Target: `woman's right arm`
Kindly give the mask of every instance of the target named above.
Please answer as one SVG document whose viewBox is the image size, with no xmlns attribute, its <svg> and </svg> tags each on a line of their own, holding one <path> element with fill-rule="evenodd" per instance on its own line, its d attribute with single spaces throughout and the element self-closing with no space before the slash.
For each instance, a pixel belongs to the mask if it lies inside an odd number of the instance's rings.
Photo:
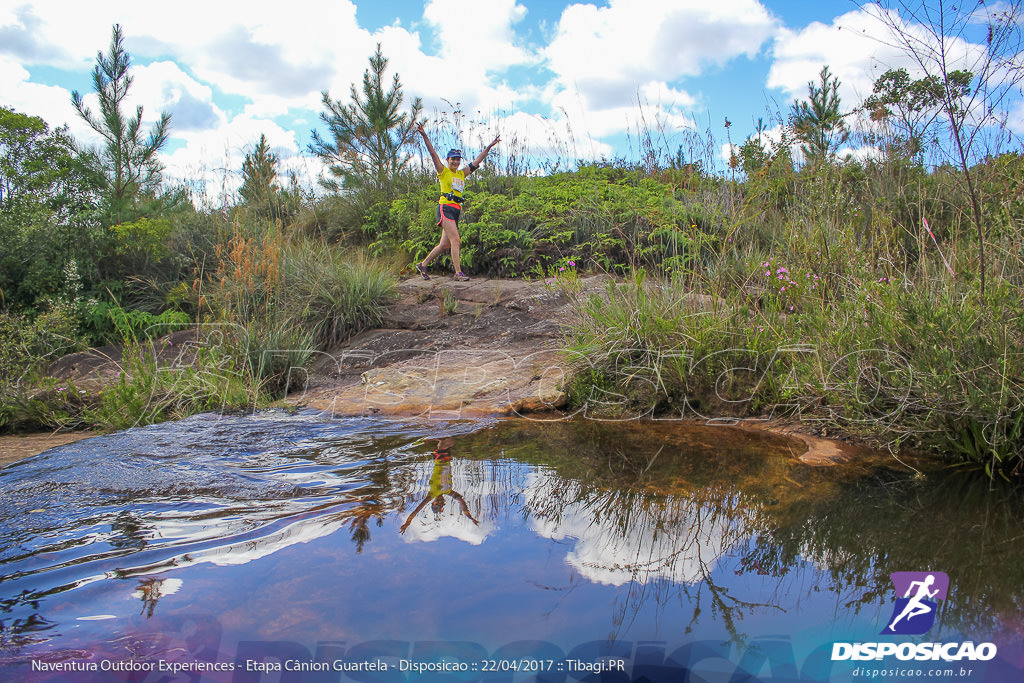
<svg viewBox="0 0 1024 683">
<path fill-rule="evenodd" d="M 438 174 L 442 172 L 444 166 L 440 158 L 431 143 L 425 131 L 422 123 L 416 123 L 416 129 L 422 136 L 427 149 L 432 159 Z"/>
</svg>

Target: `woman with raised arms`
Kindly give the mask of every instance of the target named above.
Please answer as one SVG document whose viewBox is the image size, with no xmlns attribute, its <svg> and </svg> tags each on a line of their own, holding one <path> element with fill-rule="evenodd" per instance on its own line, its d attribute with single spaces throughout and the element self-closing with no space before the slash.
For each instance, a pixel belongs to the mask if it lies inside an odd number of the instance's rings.
<svg viewBox="0 0 1024 683">
<path fill-rule="evenodd" d="M 500 142 L 500 136 L 496 137 L 465 169 L 461 168 L 463 155 L 460 149 L 450 149 L 446 156 L 446 164 L 442 162 L 425 132 L 422 123 L 418 123 L 416 128 L 422 136 L 438 174 L 441 190 L 437 208 L 437 225 L 443 229 L 440 240 L 421 263 L 416 264 L 415 269 L 426 280 L 430 279 L 427 270 L 430 263 L 446 250 L 450 249 L 456 280 L 465 281 L 470 279 L 461 269 L 460 256 L 460 239 L 458 225 L 465 186 L 465 179 L 479 168 L 491 148 Z"/>
</svg>

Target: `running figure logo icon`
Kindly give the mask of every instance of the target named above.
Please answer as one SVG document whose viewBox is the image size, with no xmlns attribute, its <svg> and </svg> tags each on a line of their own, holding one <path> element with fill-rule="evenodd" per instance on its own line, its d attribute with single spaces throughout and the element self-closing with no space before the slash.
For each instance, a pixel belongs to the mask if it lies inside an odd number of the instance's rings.
<svg viewBox="0 0 1024 683">
<path fill-rule="evenodd" d="M 926 633 L 934 624 L 939 600 L 946 600 L 950 578 L 945 573 L 937 572 L 895 572 L 890 575 L 897 596 L 893 612 L 886 627 L 881 633 L 885 635 L 897 634 L 904 635 L 920 635 Z"/>
</svg>

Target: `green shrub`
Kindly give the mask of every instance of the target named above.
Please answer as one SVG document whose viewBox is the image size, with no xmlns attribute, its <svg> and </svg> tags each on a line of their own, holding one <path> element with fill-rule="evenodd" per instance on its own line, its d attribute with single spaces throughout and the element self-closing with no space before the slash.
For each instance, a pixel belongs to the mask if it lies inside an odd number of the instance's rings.
<svg viewBox="0 0 1024 683">
<path fill-rule="evenodd" d="M 31 428 L 40 425 L 41 403 L 31 400 L 43 378 L 46 364 L 66 353 L 82 348 L 82 341 L 77 335 L 77 320 L 67 305 L 56 304 L 51 310 L 40 313 L 33 321 L 23 315 L 0 313 L 0 431 Z"/>
<path fill-rule="evenodd" d="M 191 319 L 183 311 L 167 310 L 157 315 L 140 310 L 126 310 L 117 305 L 104 302 L 97 302 L 84 317 L 83 326 L 93 344 L 99 345 L 127 340 L 135 340 L 150 339 L 155 335 L 159 336 L 183 329 L 191 324 Z"/>
<path fill-rule="evenodd" d="M 513 277 L 544 272 L 560 259 L 575 258 L 581 266 L 623 273 L 633 267 L 665 268 L 671 271 L 695 270 L 698 263 L 719 240 L 713 235 L 722 229 L 723 215 L 715 209 L 695 202 L 671 183 L 636 170 L 594 165 L 581 167 L 577 172 L 538 177 L 482 178 L 469 188 L 460 225 L 463 263 L 477 273 Z M 437 187 L 424 180 L 420 186 L 390 202 L 375 205 L 365 218 L 364 230 L 374 237 L 369 248 L 378 255 L 397 248 L 416 261 L 423 258 L 438 241 L 440 233 L 436 225 Z"/>
</svg>

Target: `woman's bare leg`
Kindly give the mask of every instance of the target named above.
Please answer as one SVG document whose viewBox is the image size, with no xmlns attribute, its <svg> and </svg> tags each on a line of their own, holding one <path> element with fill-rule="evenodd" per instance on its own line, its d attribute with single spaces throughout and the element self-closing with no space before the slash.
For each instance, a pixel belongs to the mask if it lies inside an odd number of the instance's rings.
<svg viewBox="0 0 1024 683">
<path fill-rule="evenodd" d="M 445 236 L 450 243 L 451 257 L 456 274 L 461 272 L 460 253 L 460 248 L 461 240 L 456 223 L 450 219 L 444 218 L 442 221 L 442 228 Z"/>
<path fill-rule="evenodd" d="M 432 261 L 449 248 L 450 244 L 447 234 L 443 233 L 438 245 L 436 245 L 421 263 L 424 267 L 428 266 Z"/>
</svg>

